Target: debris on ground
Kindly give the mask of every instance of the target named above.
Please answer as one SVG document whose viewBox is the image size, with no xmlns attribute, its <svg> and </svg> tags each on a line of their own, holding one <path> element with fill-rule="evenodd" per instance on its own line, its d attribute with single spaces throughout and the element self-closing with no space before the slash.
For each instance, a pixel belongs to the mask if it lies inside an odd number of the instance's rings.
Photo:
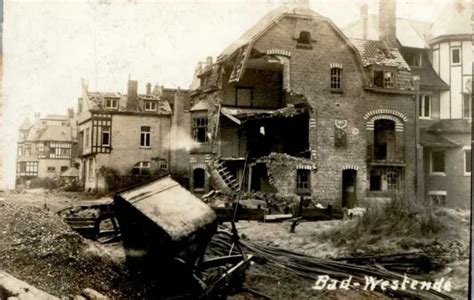
<svg viewBox="0 0 474 300">
<path fill-rule="evenodd" d="M 99 256 L 88 250 L 90 242 L 71 230 L 57 215 L 40 207 L 30 206 L 5 201 L 0 204 L 0 217 L 2 221 L 0 225 L 0 269 L 36 287 L 56 296 L 64 296 L 80 294 L 84 288 L 91 288 L 114 298 L 118 298 L 132 295 L 125 270 L 115 264 L 111 259 L 104 256 Z"/>
</svg>

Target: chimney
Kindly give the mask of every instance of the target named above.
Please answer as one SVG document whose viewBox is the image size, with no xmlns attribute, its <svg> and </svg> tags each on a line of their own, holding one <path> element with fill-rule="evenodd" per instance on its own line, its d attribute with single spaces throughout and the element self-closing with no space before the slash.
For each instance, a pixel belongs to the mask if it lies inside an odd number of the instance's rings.
<svg viewBox="0 0 474 300">
<path fill-rule="evenodd" d="M 309 0 L 294 0 L 294 3 L 295 7 L 300 8 L 306 9 L 310 9 L 310 7 Z"/>
<path fill-rule="evenodd" d="M 127 110 L 136 110 L 137 102 L 137 96 L 138 82 L 133 80 L 129 80 L 128 82 L 127 97 Z"/>
<path fill-rule="evenodd" d="M 396 35 L 396 0 L 380 0 L 379 9 L 379 39 L 384 42 L 385 42 L 388 47 L 398 47 Z"/>
<path fill-rule="evenodd" d="M 363 39 L 367 39 L 368 33 L 368 4 L 363 4 L 362 6 L 361 4 L 360 11 L 363 28 L 363 33 L 362 37 Z"/>
<path fill-rule="evenodd" d="M 151 83 L 147 83 L 146 86 L 146 94 L 149 95 L 151 94 Z"/>
<path fill-rule="evenodd" d="M 206 59 L 206 65 L 207 67 L 211 67 L 213 63 L 213 58 L 212 56 L 208 56 Z"/>
<path fill-rule="evenodd" d="M 73 119 L 74 117 L 74 109 L 72 108 L 68 108 L 67 111 L 68 117 L 69 119 Z"/>
</svg>

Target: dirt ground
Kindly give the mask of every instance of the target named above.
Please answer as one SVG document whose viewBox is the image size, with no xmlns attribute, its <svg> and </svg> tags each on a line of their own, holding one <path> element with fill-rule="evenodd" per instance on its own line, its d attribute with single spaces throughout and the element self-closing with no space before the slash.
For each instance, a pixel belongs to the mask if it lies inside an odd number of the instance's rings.
<svg viewBox="0 0 474 300">
<path fill-rule="evenodd" d="M 42 190 L 31 190 L 26 192 L 19 192 L 0 193 L 0 269 L 5 271 L 45 291 L 58 296 L 68 296 L 78 294 L 82 289 L 90 287 L 115 299 L 124 298 L 138 298 L 129 282 L 124 265 L 124 253 L 121 244 L 103 245 L 84 239 L 74 232 L 54 213 L 79 201 L 96 200 L 89 196 L 76 193 L 49 192 Z M 451 278 L 454 290 L 452 296 L 458 299 L 465 299 L 467 294 L 469 227 L 469 211 L 448 210 L 446 214 L 452 222 L 453 235 L 422 239 L 409 237 L 381 239 L 374 243 L 352 246 L 335 246 L 324 234 L 338 226 L 347 226 L 355 221 L 335 221 L 303 222 L 298 225 L 295 233 L 290 233 L 290 222 L 268 223 L 240 221 L 237 226 L 242 239 L 248 239 L 261 244 L 268 245 L 322 258 L 336 258 L 354 253 L 367 254 L 377 251 L 389 252 L 433 249 L 439 251 L 451 250 L 455 258 L 448 262 L 444 269 L 430 275 L 436 278 L 443 276 Z M 275 299 L 382 299 L 386 296 L 375 293 L 350 291 L 344 292 L 317 292 L 311 289 L 313 282 L 283 270 L 255 264 L 248 270 L 245 286 Z M 250 294 L 241 294 L 230 299 L 260 299 Z"/>
</svg>

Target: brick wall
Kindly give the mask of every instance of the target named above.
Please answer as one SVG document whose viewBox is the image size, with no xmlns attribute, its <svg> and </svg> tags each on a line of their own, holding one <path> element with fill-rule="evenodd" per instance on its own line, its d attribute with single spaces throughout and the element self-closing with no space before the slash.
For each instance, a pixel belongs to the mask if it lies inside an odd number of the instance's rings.
<svg viewBox="0 0 474 300">
<path fill-rule="evenodd" d="M 413 95 L 377 93 L 364 90 L 364 81 L 363 72 L 353 51 L 344 40 L 328 22 L 314 23 L 309 31 L 318 33 L 312 45 L 313 49 L 300 49 L 296 47 L 296 42 L 293 38 L 296 19 L 286 17 L 274 26 L 255 43 L 255 47 L 260 53 L 273 48 L 291 51 L 290 68 L 290 90 L 295 93 L 305 95 L 313 109 L 310 119 L 310 133 L 309 139 L 317 170 L 313 177 L 312 185 L 316 197 L 322 202 L 330 202 L 336 205 L 340 205 L 342 190 L 342 172 L 345 166 L 352 165 L 358 166 L 357 185 L 357 197 L 360 201 L 365 197 L 368 186 L 367 181 L 367 138 L 366 121 L 363 116 L 372 110 L 383 109 L 390 109 L 401 113 L 408 118 L 404 125 L 405 155 L 405 162 L 413 162 L 415 158 L 414 126 L 415 110 L 415 104 Z M 329 80 L 330 76 L 330 63 L 340 63 L 343 67 L 343 94 L 331 93 Z M 347 120 L 347 147 L 342 149 L 334 148 L 335 119 Z M 408 164 L 405 169 L 405 187 L 408 194 L 414 191 L 415 168 L 413 164 Z"/>
</svg>

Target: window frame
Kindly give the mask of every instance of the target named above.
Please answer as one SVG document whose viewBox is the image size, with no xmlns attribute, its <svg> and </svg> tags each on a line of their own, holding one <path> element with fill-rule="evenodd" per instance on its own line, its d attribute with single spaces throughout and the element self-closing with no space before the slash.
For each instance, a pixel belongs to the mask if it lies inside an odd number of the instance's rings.
<svg viewBox="0 0 474 300">
<path fill-rule="evenodd" d="M 108 147 L 110 147 L 111 143 L 110 141 L 111 141 L 110 127 L 106 126 L 107 127 L 102 127 L 101 138 L 101 146 Z M 107 133 L 108 135 L 108 141 L 105 145 L 104 140 L 104 134 Z"/>
<path fill-rule="evenodd" d="M 464 165 L 463 166 L 463 170 L 464 176 L 471 176 L 472 170 L 472 153 L 471 148 L 470 146 L 467 146 L 463 147 L 463 161 Z M 469 171 L 467 171 L 468 162 L 467 161 L 467 152 L 470 152 L 471 154 L 471 161 L 469 164 L 469 165 L 471 168 L 471 170 Z"/>
<path fill-rule="evenodd" d="M 47 172 L 50 173 L 55 173 L 56 171 L 56 167 L 52 166 L 48 166 L 47 168 Z"/>
<path fill-rule="evenodd" d="M 140 129 L 140 143 L 139 141 L 140 148 L 151 148 L 151 126 L 141 126 Z"/>
<path fill-rule="evenodd" d="M 430 190 L 432 191 L 428 191 L 428 198 L 430 202 L 430 205 L 442 206 L 446 206 L 447 191 L 435 190 Z M 432 196 L 442 196 L 444 197 L 443 200 L 444 203 L 442 205 L 436 204 L 433 203 L 433 199 Z"/>
<path fill-rule="evenodd" d="M 426 94 L 421 94 L 419 97 L 419 104 L 420 104 L 418 117 L 421 119 L 432 119 L 432 95 Z M 426 101 L 425 103 L 426 98 L 428 98 L 429 108 L 429 115 L 427 116 L 425 115 Z"/>
<path fill-rule="evenodd" d="M 397 80 L 396 70 L 395 69 L 385 68 L 376 67 L 372 69 L 372 83 L 373 87 L 378 88 L 383 88 L 392 89 L 396 88 Z M 376 85 L 375 82 L 376 77 L 375 74 L 377 72 L 381 72 L 382 74 L 382 83 L 381 81 L 382 86 Z M 391 85 L 387 85 L 386 79 L 386 74 L 391 74 Z"/>
<path fill-rule="evenodd" d="M 311 189 L 311 170 L 298 168 L 297 170 L 296 168 L 296 190 L 299 191 L 310 191 Z M 306 176 L 306 181 L 302 181 L 302 174 L 306 174 L 303 176 Z"/>
<path fill-rule="evenodd" d="M 461 65 L 462 63 L 462 52 L 461 47 L 455 46 L 457 47 L 451 47 L 450 52 L 450 61 L 451 65 Z M 458 50 L 459 56 L 458 54 L 459 60 L 459 62 L 454 62 L 453 59 L 454 57 L 453 52 L 456 50 Z"/>
<path fill-rule="evenodd" d="M 430 175 L 433 176 L 446 176 L 446 151 L 430 151 Z M 433 171 L 433 153 L 435 152 L 439 152 L 443 153 L 443 161 L 444 159 L 443 166 L 443 171 Z"/>
<path fill-rule="evenodd" d="M 204 116 L 200 115 L 202 116 L 193 116 L 192 119 L 192 126 L 191 130 L 192 134 L 192 137 L 195 142 L 199 144 L 205 144 L 209 142 L 209 135 L 208 137 L 209 129 L 209 120 L 208 116 Z M 201 129 L 204 128 L 204 141 L 200 141 L 198 138 L 199 136 L 198 131 L 199 133 L 199 129 Z M 204 125 L 203 124 L 199 124 L 198 120 L 205 120 Z"/>
<path fill-rule="evenodd" d="M 343 88 L 343 68 L 341 67 L 331 67 L 330 70 L 330 87 L 331 91 L 337 92 L 341 92 Z M 333 71 L 339 71 L 335 73 L 337 74 L 333 74 Z M 338 87 L 333 86 L 335 85 L 338 85 Z"/>
<path fill-rule="evenodd" d="M 105 108 L 108 109 L 118 109 L 119 99 L 113 98 L 105 98 Z M 110 102 L 110 104 L 115 104 L 113 105 L 109 105 L 109 100 Z"/>
<path fill-rule="evenodd" d="M 146 100 L 144 101 L 145 111 L 150 112 L 157 111 L 157 102 L 155 101 L 150 100 Z M 150 105 L 149 109 L 148 106 L 148 105 Z"/>
</svg>

